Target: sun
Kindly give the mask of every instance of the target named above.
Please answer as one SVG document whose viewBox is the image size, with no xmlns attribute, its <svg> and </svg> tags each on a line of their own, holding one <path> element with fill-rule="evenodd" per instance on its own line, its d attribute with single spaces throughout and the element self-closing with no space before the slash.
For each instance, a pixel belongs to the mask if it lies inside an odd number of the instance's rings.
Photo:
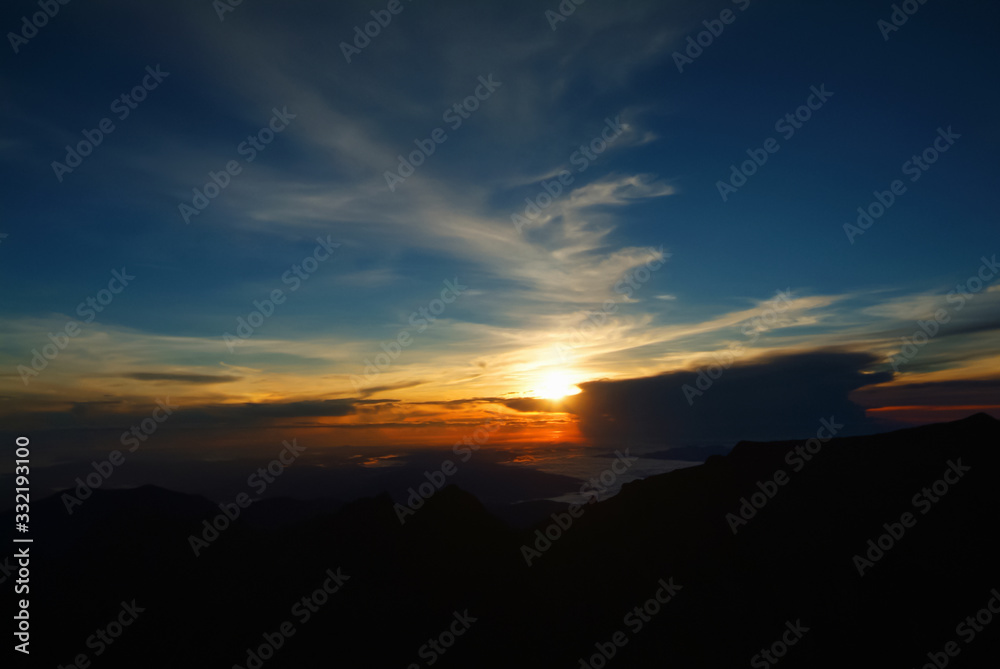
<svg viewBox="0 0 1000 669">
<path fill-rule="evenodd" d="M 563 372 L 549 372 L 543 376 L 535 392 L 536 396 L 543 399 L 556 400 L 579 393 L 582 391 L 569 380 L 569 376 Z"/>
</svg>

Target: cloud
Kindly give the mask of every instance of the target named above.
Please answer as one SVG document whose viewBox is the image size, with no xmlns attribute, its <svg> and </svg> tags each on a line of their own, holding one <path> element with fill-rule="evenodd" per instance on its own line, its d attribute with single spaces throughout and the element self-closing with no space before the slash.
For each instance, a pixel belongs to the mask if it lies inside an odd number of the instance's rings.
<svg viewBox="0 0 1000 669">
<path fill-rule="evenodd" d="M 286 419 L 344 417 L 356 413 L 357 400 L 347 399 L 336 399 L 332 400 L 311 400 L 291 402 L 259 403 L 245 403 L 230 405 L 211 405 L 192 408 L 184 412 L 183 420 L 177 423 L 205 423 L 215 426 L 244 427 L 250 424 L 268 423 L 281 419 Z"/>
<path fill-rule="evenodd" d="M 622 205 L 636 200 L 666 196 L 675 193 L 673 186 L 661 183 L 657 183 L 652 175 L 631 175 L 629 176 L 610 176 L 574 190 L 569 197 L 569 208 L 579 209 L 601 205 Z"/>
<path fill-rule="evenodd" d="M 317 400 L 228 404 L 210 403 L 191 405 L 175 398 L 166 397 L 161 400 L 174 409 L 169 420 L 169 429 L 189 427 L 204 427 L 237 429 L 269 426 L 285 421 L 316 424 L 315 418 L 339 418 L 357 413 L 357 406 L 382 401 L 349 399 Z M 81 402 L 34 401 L 34 411 L 22 412 L 14 422 L 24 429 L 73 428 L 84 429 L 118 428 L 138 423 L 149 417 L 158 405 L 155 401 L 139 402 L 110 400 Z"/>
<path fill-rule="evenodd" d="M 513 398 L 500 402 L 509 408 L 522 412 L 556 412 L 565 411 L 557 401 L 537 398 Z"/>
<path fill-rule="evenodd" d="M 780 355 L 744 364 L 735 364 L 713 380 L 706 373 L 693 370 L 671 372 L 651 377 L 579 384 L 583 393 L 563 400 L 566 407 L 580 417 L 581 433 L 598 442 L 634 443 L 638 441 L 671 446 L 692 442 L 804 438 L 814 434 L 822 418 L 834 417 L 837 422 L 845 424 L 844 433 L 866 432 L 871 426 L 863 409 L 847 397 L 850 392 L 862 387 L 891 380 L 891 373 L 866 371 L 881 361 L 872 354 L 837 351 L 816 351 L 791 355 Z M 689 404 L 685 388 L 705 389 Z"/>
<path fill-rule="evenodd" d="M 991 314 L 987 315 L 984 314 L 984 318 L 981 320 L 958 324 L 949 328 L 942 325 L 940 335 L 945 337 L 992 332 L 1000 329 L 1000 318 Z"/>
<path fill-rule="evenodd" d="M 865 388 L 854 393 L 853 397 L 866 406 L 876 407 L 893 406 L 962 406 L 1000 404 L 1000 378 L 990 380 L 968 380 L 882 385 Z"/>
<path fill-rule="evenodd" d="M 243 379 L 242 376 L 169 373 L 136 372 L 136 373 L 125 374 L 124 378 L 142 381 L 157 382 L 176 382 L 192 384 L 210 384 L 236 382 Z"/>
<path fill-rule="evenodd" d="M 361 398 L 367 398 L 375 394 L 392 390 L 404 389 L 418 386 L 427 383 L 427 381 L 419 380 L 415 381 L 411 381 L 369 387 L 361 389 Z"/>
</svg>

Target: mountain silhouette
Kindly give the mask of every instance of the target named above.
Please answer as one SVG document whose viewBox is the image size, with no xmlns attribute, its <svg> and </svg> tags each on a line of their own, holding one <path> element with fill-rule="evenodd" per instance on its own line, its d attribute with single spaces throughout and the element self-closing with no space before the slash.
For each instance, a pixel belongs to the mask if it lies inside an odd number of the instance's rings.
<svg viewBox="0 0 1000 669">
<path fill-rule="evenodd" d="M 1000 652 L 1000 620 L 971 635 L 963 621 L 983 609 L 1000 583 L 997 531 L 1000 514 L 1000 421 L 980 413 L 960 421 L 866 436 L 806 442 L 740 442 L 727 455 L 713 455 L 703 464 L 625 484 L 617 496 L 576 509 L 553 505 L 553 516 L 530 527 L 494 516 L 478 499 L 453 485 L 439 490 L 401 524 L 389 494 L 347 502 L 276 500 L 256 511 L 252 505 L 195 556 L 189 537 L 205 535 L 205 522 L 223 512 L 205 498 L 148 486 L 127 490 L 98 490 L 69 516 L 58 494 L 33 503 L 32 522 L 38 537 L 31 546 L 32 663 L 69 667 L 81 653 L 96 667 L 426 667 L 763 667 L 923 666 L 937 656 L 957 667 L 993 667 Z M 132 600 L 144 610 L 109 645 L 91 641 Z M 280 638 L 281 644 L 259 664 L 246 651 Z M 315 612 L 300 603 L 328 583 L 337 590 L 312 600 Z M 286 638 L 278 630 L 289 621 L 295 632 Z M 958 657 L 940 655 L 951 641 Z"/>
</svg>

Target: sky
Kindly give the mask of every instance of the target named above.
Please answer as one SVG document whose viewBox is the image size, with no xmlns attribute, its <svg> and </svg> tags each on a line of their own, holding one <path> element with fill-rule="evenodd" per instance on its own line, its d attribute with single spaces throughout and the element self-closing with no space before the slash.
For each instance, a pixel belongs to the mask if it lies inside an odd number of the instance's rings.
<svg viewBox="0 0 1000 669">
<path fill-rule="evenodd" d="M 911 3 L 894 15 L 892 3 L 698 2 L 264 2 L 69 2 L 41 19 L 37 3 L 15 0 L 0 11 L 5 37 L 0 74 L 0 164 L 4 205 L 0 225 L 0 424 L 5 439 L 27 431 L 49 444 L 52 463 L 104 453 L 118 446 L 118 433 L 146 421 L 144 437 L 179 458 L 216 459 L 276 446 L 296 434 L 326 447 L 392 448 L 448 445 L 490 424 L 490 445 L 543 449 L 629 444 L 653 448 L 812 436 L 823 418 L 844 418 L 846 434 L 958 418 L 982 410 L 1000 417 L 1000 266 L 995 194 L 998 155 L 996 6 L 973 1 Z"/>
</svg>

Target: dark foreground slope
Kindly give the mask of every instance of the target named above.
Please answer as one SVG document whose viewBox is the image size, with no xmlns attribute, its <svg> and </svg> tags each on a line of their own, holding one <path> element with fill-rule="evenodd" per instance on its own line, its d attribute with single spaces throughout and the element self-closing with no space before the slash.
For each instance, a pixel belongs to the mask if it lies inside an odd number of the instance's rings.
<svg viewBox="0 0 1000 669">
<path fill-rule="evenodd" d="M 269 658 L 253 667 L 688 667 L 771 666 L 768 656 L 784 667 L 919 667 L 932 655 L 954 667 L 994 667 L 1000 654 L 1000 620 L 963 622 L 987 606 L 1000 584 L 998 525 L 1000 510 L 1000 422 L 981 414 L 959 422 L 826 442 L 807 461 L 794 453 L 803 442 L 739 444 L 728 456 L 628 485 L 614 499 L 586 506 L 565 530 L 551 526 L 516 532 L 489 514 L 478 501 L 455 487 L 443 489 L 401 527 L 388 496 L 355 502 L 339 510 L 276 529 L 237 521 L 195 557 L 187 538 L 219 510 L 206 500 L 152 488 L 97 493 L 69 517 L 57 496 L 34 504 L 31 572 L 32 666 L 70 666 L 80 654 L 95 667 L 248 667 L 248 646 Z M 114 639 L 91 635 L 113 622 L 132 599 L 144 611 Z M 527 565 L 522 545 L 537 549 Z M 336 594 L 314 593 L 342 582 Z M 267 634 L 277 648 L 260 650 Z"/>
</svg>

